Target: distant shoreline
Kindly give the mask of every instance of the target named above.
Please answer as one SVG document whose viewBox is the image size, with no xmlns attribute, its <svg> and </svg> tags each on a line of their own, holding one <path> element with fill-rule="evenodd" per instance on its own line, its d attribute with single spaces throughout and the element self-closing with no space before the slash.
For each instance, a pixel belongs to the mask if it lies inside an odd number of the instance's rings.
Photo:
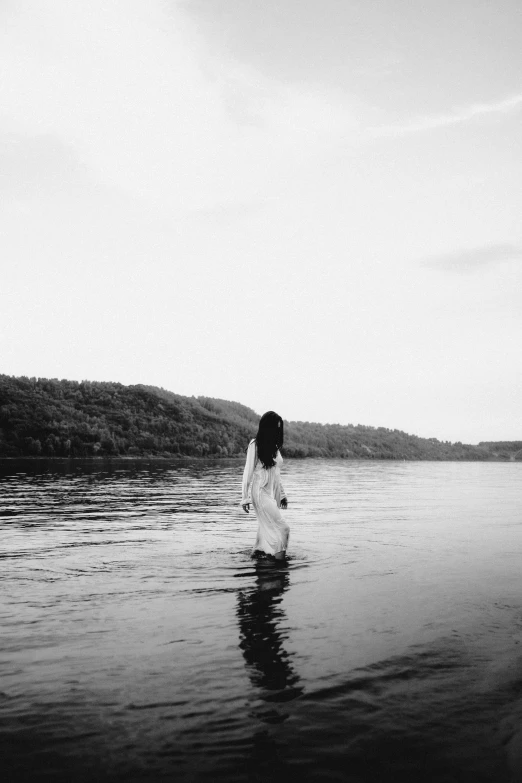
<svg viewBox="0 0 522 783">
<path fill-rule="evenodd" d="M 244 455 L 230 455 L 225 457 L 217 455 L 204 456 L 190 455 L 175 455 L 171 456 L 153 455 L 126 455 L 76 456 L 72 457 L 27 455 L 13 456 L 0 456 L 0 461 L 60 462 L 62 463 L 75 462 L 83 463 L 88 462 L 126 462 L 147 461 L 170 462 L 190 461 L 197 462 L 220 462 L 235 461 L 240 462 L 244 461 Z M 301 461 L 310 460 L 354 462 L 368 463 L 375 462 L 385 463 L 396 462 L 430 462 L 439 463 L 444 462 L 465 463 L 505 463 L 522 462 L 522 457 L 493 457 L 485 459 L 456 458 L 452 459 L 434 458 L 408 458 L 392 457 L 388 458 L 323 456 L 293 456 L 285 456 L 285 460 L 296 460 Z"/>
<path fill-rule="evenodd" d="M 117 383 L 0 376 L 0 459 L 114 460 L 151 459 L 164 461 L 243 459 L 246 446 L 257 430 L 260 415 L 238 402 L 205 397 L 186 397 L 157 387 L 141 385 L 127 386 Z M 284 420 L 284 457 L 300 459 L 305 458 L 334 459 L 361 461 L 515 461 L 522 456 L 522 440 L 481 442 L 476 445 L 421 437 L 388 427 L 357 424 L 323 424 L 315 422 Z"/>
</svg>

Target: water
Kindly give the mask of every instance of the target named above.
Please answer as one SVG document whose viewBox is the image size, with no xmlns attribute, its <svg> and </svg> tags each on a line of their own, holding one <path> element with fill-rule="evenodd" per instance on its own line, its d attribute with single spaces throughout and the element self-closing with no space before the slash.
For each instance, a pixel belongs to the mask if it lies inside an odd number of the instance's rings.
<svg viewBox="0 0 522 783">
<path fill-rule="evenodd" d="M 286 461 L 282 473 L 291 504 L 285 516 L 291 527 L 288 565 L 251 561 L 250 549 L 255 537 L 255 518 L 239 509 L 240 462 L 212 463 L 115 462 L 108 464 L 2 462 L 0 469 L 0 761 L 7 780 L 98 781 L 261 781 L 277 779 L 315 781 L 505 782 L 522 780 L 522 464 L 307 461 Z"/>
</svg>

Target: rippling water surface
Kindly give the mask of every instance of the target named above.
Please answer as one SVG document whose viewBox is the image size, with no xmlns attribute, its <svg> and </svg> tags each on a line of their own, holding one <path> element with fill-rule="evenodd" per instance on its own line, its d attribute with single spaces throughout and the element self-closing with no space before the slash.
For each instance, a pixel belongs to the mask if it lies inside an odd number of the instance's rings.
<svg viewBox="0 0 522 783">
<path fill-rule="evenodd" d="M 250 559 L 257 522 L 238 508 L 242 464 L 236 461 L 208 463 L 127 462 L 99 463 L 0 462 L 0 763 L 9 780 L 263 781 L 284 778 L 291 780 L 470 782 L 522 781 L 522 464 L 301 461 L 286 460 L 283 471 L 290 504 L 285 516 L 292 529 L 287 565 Z"/>
</svg>

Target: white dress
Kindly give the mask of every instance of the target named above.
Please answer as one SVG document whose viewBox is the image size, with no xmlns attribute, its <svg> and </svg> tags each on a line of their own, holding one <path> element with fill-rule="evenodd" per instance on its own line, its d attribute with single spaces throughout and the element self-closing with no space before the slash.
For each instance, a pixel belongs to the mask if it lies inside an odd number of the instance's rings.
<svg viewBox="0 0 522 783">
<path fill-rule="evenodd" d="M 280 469 L 283 459 L 278 450 L 275 459 L 275 466 L 266 469 L 257 456 L 256 441 L 252 440 L 249 444 L 243 476 L 241 505 L 251 502 L 255 510 L 258 522 L 258 529 L 256 541 L 252 551 L 259 551 L 273 555 L 281 551 L 286 551 L 290 530 L 288 524 L 284 521 L 280 511 L 281 500 L 286 497 L 280 478 Z"/>
</svg>

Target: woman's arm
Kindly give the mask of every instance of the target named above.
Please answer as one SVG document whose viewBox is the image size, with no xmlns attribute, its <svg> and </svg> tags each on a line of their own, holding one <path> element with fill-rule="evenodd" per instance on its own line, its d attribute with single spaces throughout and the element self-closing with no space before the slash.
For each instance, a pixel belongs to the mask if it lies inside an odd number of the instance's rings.
<svg viewBox="0 0 522 783">
<path fill-rule="evenodd" d="M 248 447 L 245 466 L 244 468 L 242 484 L 242 494 L 241 505 L 244 506 L 249 504 L 249 500 L 248 500 L 250 485 L 252 481 L 256 458 L 256 445 L 255 440 L 252 440 Z M 246 507 L 244 511 L 249 511 Z"/>
<path fill-rule="evenodd" d="M 282 508 L 287 508 L 288 502 L 285 490 L 281 481 L 279 481 L 280 491 L 280 504 Z"/>
</svg>

